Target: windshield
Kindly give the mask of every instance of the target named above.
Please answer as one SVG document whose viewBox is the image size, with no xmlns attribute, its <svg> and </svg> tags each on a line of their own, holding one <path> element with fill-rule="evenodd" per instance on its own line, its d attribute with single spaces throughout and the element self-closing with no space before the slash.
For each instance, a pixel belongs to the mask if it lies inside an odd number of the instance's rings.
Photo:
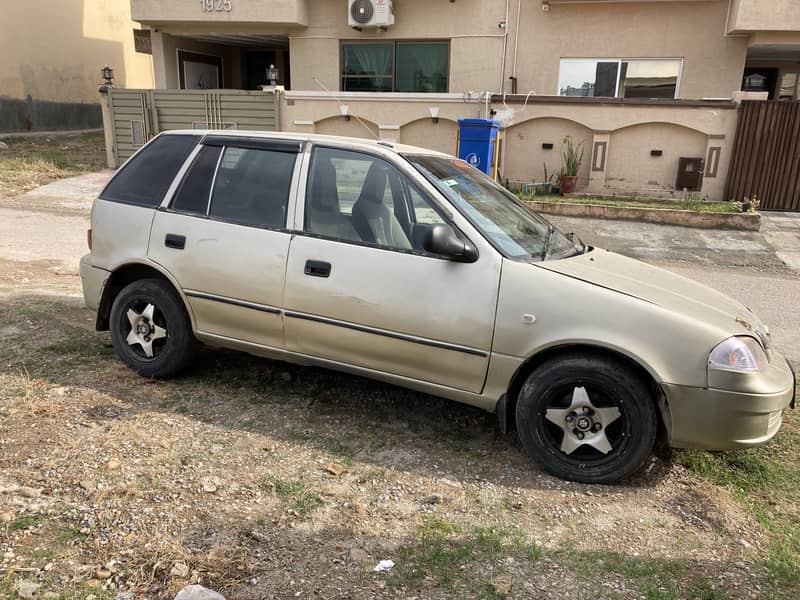
<svg viewBox="0 0 800 600">
<path fill-rule="evenodd" d="M 582 249 L 543 218 L 529 210 L 507 190 L 479 171 L 460 159 L 421 155 L 405 155 L 407 159 L 443 193 L 500 251 L 512 259 L 545 260 L 549 258 L 563 258 L 580 253 Z"/>
</svg>

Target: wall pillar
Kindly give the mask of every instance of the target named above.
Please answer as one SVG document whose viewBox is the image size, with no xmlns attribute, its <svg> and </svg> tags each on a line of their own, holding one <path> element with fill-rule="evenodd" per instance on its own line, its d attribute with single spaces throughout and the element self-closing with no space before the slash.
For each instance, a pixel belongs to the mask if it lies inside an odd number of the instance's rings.
<svg viewBox="0 0 800 600">
<path fill-rule="evenodd" d="M 606 171 L 610 141 L 610 131 L 594 131 L 592 145 L 583 160 L 589 160 L 590 170 L 589 183 L 585 191 L 590 193 L 601 194 L 605 192 L 606 176 Z"/>
<path fill-rule="evenodd" d="M 400 125 L 385 125 L 381 124 L 379 127 L 379 139 L 382 141 L 398 143 L 400 142 Z"/>
<path fill-rule="evenodd" d="M 157 89 L 168 89 L 167 79 L 166 56 L 164 45 L 164 38 L 165 34 L 159 31 L 151 30 L 151 41 L 154 81 L 154 87 Z"/>
<path fill-rule="evenodd" d="M 723 199 L 725 180 L 723 176 L 727 171 L 723 162 L 723 152 L 730 150 L 727 146 L 726 141 L 726 137 L 724 134 L 712 135 L 707 136 L 707 143 L 705 155 L 705 163 L 703 183 L 701 193 L 711 199 Z M 729 151 L 725 154 L 730 155 Z M 730 159 L 726 156 L 726 160 Z"/>
<path fill-rule="evenodd" d="M 116 160 L 114 153 L 114 137 L 113 122 L 110 104 L 110 87 L 104 85 L 99 88 L 103 127 L 107 166 L 112 169 L 117 167 Z"/>
</svg>

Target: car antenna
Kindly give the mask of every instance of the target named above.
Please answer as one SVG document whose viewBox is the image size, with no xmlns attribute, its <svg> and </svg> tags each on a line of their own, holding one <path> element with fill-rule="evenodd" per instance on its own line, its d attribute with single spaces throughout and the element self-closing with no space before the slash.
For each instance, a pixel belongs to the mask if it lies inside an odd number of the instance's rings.
<svg viewBox="0 0 800 600">
<path fill-rule="evenodd" d="M 316 78 L 316 76 L 312 76 L 312 79 L 325 91 L 333 95 L 333 97 L 339 104 L 342 107 L 346 106 L 344 102 L 338 97 L 333 94 L 321 81 Z M 370 133 L 376 140 L 380 139 L 378 135 L 356 115 L 354 113 L 352 116 L 366 129 L 370 132 Z"/>
</svg>

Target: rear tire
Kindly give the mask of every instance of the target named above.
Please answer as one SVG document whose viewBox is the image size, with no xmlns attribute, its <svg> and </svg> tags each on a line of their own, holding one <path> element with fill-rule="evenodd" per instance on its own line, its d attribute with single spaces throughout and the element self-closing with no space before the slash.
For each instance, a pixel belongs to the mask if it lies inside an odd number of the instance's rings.
<svg viewBox="0 0 800 600">
<path fill-rule="evenodd" d="M 628 477 L 641 467 L 652 451 L 656 439 L 658 421 L 656 404 L 645 382 L 622 361 L 599 355 L 586 354 L 557 357 L 542 364 L 530 375 L 520 391 L 516 407 L 516 425 L 521 443 L 530 456 L 552 474 L 564 479 L 586 483 L 613 483 Z"/>
<path fill-rule="evenodd" d="M 189 365 L 199 345 L 193 335 L 190 320 L 182 302 L 169 284 L 159 279 L 143 279 L 132 282 L 122 289 L 113 302 L 110 314 L 110 327 L 113 346 L 120 359 L 133 370 L 146 377 L 161 378 L 172 375 Z"/>
</svg>

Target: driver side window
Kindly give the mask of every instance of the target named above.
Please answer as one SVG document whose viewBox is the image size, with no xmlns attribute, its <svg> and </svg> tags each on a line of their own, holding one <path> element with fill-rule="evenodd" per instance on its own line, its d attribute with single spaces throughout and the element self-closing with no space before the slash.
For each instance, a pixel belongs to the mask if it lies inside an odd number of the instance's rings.
<svg viewBox="0 0 800 600">
<path fill-rule="evenodd" d="M 397 250 L 422 251 L 426 231 L 434 224 L 446 222 L 437 210 L 406 176 L 385 160 L 368 154 L 330 148 L 319 147 L 314 150 L 310 169 L 305 210 L 305 231 L 343 241 L 366 243 Z"/>
</svg>

